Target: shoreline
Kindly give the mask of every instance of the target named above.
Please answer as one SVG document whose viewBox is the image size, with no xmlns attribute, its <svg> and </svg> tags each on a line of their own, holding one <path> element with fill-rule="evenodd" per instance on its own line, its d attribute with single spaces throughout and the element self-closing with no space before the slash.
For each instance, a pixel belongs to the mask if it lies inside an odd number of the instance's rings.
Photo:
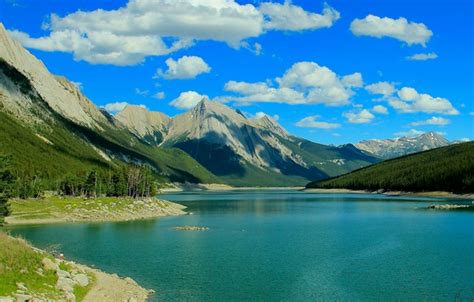
<svg viewBox="0 0 474 302">
<path fill-rule="evenodd" d="M 177 192 L 198 192 L 205 191 L 214 192 L 237 191 L 263 190 L 300 190 L 304 189 L 304 186 L 288 187 L 253 187 L 247 186 L 241 187 L 237 187 L 225 184 L 203 184 L 183 183 L 185 184 L 179 183 L 174 183 L 173 186 L 175 187 L 164 188 L 160 189 L 160 194 L 172 193 Z"/>
<path fill-rule="evenodd" d="M 350 194 L 377 194 L 391 196 L 431 197 L 434 198 L 463 199 L 474 199 L 474 193 L 458 194 L 450 192 L 440 191 L 413 192 L 395 191 L 387 191 L 381 192 L 366 190 L 356 190 L 341 188 L 328 189 L 320 188 L 290 187 L 238 187 L 222 184 L 192 184 L 188 183 L 184 184 L 179 184 L 175 183 L 173 188 L 162 188 L 159 194 L 186 192 L 221 192 L 230 191 L 273 190 L 292 190 L 304 192 L 335 194 L 341 194 L 345 193 Z"/>
<path fill-rule="evenodd" d="M 121 277 L 116 274 L 111 274 L 92 267 L 69 260 L 61 259 L 42 249 L 36 247 L 29 242 L 21 238 L 14 237 L 5 232 L 0 231 L 0 239 L 3 245 L 9 246 L 19 253 L 27 253 L 31 263 L 30 271 L 17 276 L 9 280 L 15 284 L 18 290 L 10 292 L 6 291 L 7 296 L 0 297 L 2 301 L 51 301 L 55 300 L 66 301 L 73 301 L 80 300 L 84 302 L 88 302 L 103 301 L 107 302 L 122 301 L 138 301 L 142 302 L 147 301 L 149 297 L 154 291 L 143 288 L 135 281 L 129 277 Z M 55 279 L 51 280 L 43 284 L 42 288 L 31 289 L 28 285 L 37 274 L 40 276 L 55 276 Z M 77 292 L 78 287 L 83 289 Z M 24 257 L 24 255 L 18 255 L 17 257 Z"/>
<path fill-rule="evenodd" d="M 12 211 L 10 216 L 5 217 L 5 226 L 36 225 L 70 223 L 101 223 L 143 220 L 161 218 L 159 217 L 186 215 L 185 211 L 186 207 L 180 204 L 155 198 L 143 198 L 139 199 L 119 198 L 109 198 L 105 199 L 95 198 L 60 198 L 56 197 L 53 200 L 49 199 L 10 200 L 10 204 Z M 45 211 L 37 210 L 38 207 L 44 207 Z"/>
<path fill-rule="evenodd" d="M 395 191 L 387 191 L 381 192 L 365 190 L 360 190 L 342 189 L 337 189 L 311 188 L 307 189 L 303 189 L 304 192 L 321 193 L 340 193 L 363 194 L 367 194 L 382 195 L 391 196 L 426 197 L 438 198 L 459 199 L 474 199 L 474 193 L 462 194 L 458 194 L 450 192 L 440 191 L 413 192 Z"/>
</svg>

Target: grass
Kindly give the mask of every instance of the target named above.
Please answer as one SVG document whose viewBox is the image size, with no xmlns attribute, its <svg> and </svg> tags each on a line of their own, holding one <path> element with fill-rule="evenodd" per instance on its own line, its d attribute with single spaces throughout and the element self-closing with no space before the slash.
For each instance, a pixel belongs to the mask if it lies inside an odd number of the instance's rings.
<svg viewBox="0 0 474 302">
<path fill-rule="evenodd" d="M 53 258 L 46 253 L 36 251 L 29 246 L 24 240 L 10 237 L 6 234 L 0 231 L 0 296 L 8 296 L 13 294 L 17 289 L 17 283 L 23 283 L 27 288 L 29 292 L 38 294 L 53 299 L 58 297 L 59 293 L 55 288 L 57 277 L 55 272 L 44 270 L 42 274 L 36 272 L 44 267 L 41 262 L 45 257 Z"/>
<path fill-rule="evenodd" d="M 83 287 L 76 285 L 74 288 L 74 294 L 76 298 L 76 302 L 81 302 L 89 291 L 90 291 L 94 284 L 96 279 L 94 275 L 89 273 L 88 272 L 89 283 L 87 286 Z"/>
<path fill-rule="evenodd" d="M 54 259 L 49 253 L 34 249 L 23 239 L 10 237 L 5 233 L 0 230 L 0 296 L 13 296 L 17 290 L 17 283 L 22 283 L 26 286 L 28 294 L 38 297 L 44 298 L 44 300 L 57 300 L 61 298 L 61 294 L 55 287 L 58 278 L 53 270 L 45 270 L 41 261 L 47 257 L 54 261 Z M 96 278 L 91 273 L 87 273 L 90 281 L 88 286 L 82 287 L 75 285 L 74 292 L 76 296 L 76 301 L 81 301 L 94 284 Z M 63 262 L 59 265 L 62 270 L 71 272 L 73 266 Z"/>
<path fill-rule="evenodd" d="M 104 210 L 116 213 L 122 211 L 130 211 L 128 206 L 136 201 L 133 198 L 107 197 L 87 198 L 83 197 L 73 197 L 49 196 L 44 198 L 18 199 L 13 199 L 9 201 L 10 215 L 13 219 L 27 220 L 38 219 L 50 219 L 71 217 L 79 211 L 88 211 L 92 212 L 97 211 L 103 212 Z M 156 204 L 164 208 L 169 205 L 163 201 L 156 200 Z M 145 205 L 135 205 L 137 209 Z"/>
<path fill-rule="evenodd" d="M 78 197 L 69 197 L 51 196 L 46 198 L 34 199 L 14 199 L 9 202 L 11 212 L 10 216 L 26 219 L 41 219 L 62 217 L 69 214 L 72 214 L 75 209 L 96 210 L 102 209 L 105 206 L 109 207 L 115 210 L 122 209 L 133 201 L 129 198 L 107 197 L 90 198 Z"/>
</svg>

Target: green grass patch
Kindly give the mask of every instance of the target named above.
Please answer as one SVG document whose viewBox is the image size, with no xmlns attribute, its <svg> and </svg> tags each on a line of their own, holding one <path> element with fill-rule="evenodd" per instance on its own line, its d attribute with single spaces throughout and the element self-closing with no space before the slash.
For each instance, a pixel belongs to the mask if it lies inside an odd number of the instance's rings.
<svg viewBox="0 0 474 302">
<path fill-rule="evenodd" d="M 136 201 L 132 198 L 108 197 L 87 198 L 83 197 L 72 197 L 50 196 L 49 197 L 34 199 L 13 199 L 9 201 L 9 205 L 11 213 L 10 215 L 12 218 L 25 220 L 32 219 L 37 219 L 60 218 L 70 215 L 79 210 L 87 210 L 91 211 L 96 210 L 102 210 L 106 209 L 111 212 L 124 210 L 129 205 Z M 167 203 L 157 200 L 157 205 L 164 207 L 168 207 Z"/>
<path fill-rule="evenodd" d="M 76 302 L 81 302 L 94 285 L 96 279 L 94 275 L 90 273 L 87 274 L 87 275 L 89 279 L 89 283 L 87 286 L 83 287 L 76 285 L 74 288 L 74 294 L 76 298 Z"/>
<path fill-rule="evenodd" d="M 38 273 L 43 269 L 42 260 L 49 255 L 45 253 L 36 251 L 31 248 L 24 240 L 20 239 L 12 238 L 0 231 L 0 296 L 10 296 L 17 291 L 17 283 L 23 283 L 27 288 L 29 292 L 42 295 L 49 298 L 54 299 L 58 298 L 59 293 L 55 288 L 57 277 L 55 272 L 43 270 L 42 273 Z"/>
</svg>

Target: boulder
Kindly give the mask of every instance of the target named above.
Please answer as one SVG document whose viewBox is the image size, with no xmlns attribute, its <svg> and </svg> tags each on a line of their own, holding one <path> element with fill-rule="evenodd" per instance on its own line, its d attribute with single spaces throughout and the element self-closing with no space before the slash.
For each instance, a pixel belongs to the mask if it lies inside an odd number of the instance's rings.
<svg viewBox="0 0 474 302">
<path fill-rule="evenodd" d="M 74 281 L 82 287 L 84 287 L 88 285 L 89 284 L 89 280 L 87 276 L 87 275 L 81 273 L 79 274 L 78 274 L 73 277 Z"/>
<path fill-rule="evenodd" d="M 48 258 L 44 258 L 42 261 L 42 263 L 45 269 L 48 270 L 58 271 L 59 269 L 59 268 L 58 264 L 57 264 Z"/>
<path fill-rule="evenodd" d="M 28 301 L 32 299 L 32 296 L 27 294 L 16 293 L 15 295 L 16 299 L 17 302 L 24 302 Z"/>
<path fill-rule="evenodd" d="M 56 284 L 56 288 L 66 293 L 72 293 L 74 289 L 74 285 L 77 283 L 75 281 L 69 278 L 65 277 L 59 277 Z"/>
</svg>

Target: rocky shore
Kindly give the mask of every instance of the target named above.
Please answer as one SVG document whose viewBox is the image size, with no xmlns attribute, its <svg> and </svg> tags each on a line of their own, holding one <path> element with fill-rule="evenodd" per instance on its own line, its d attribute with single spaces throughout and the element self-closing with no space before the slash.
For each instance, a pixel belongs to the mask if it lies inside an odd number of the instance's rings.
<svg viewBox="0 0 474 302">
<path fill-rule="evenodd" d="M 70 302 L 81 301 L 92 302 L 99 301 L 103 302 L 122 301 L 131 302 L 146 301 L 154 291 L 143 288 L 130 278 L 122 278 L 114 274 L 109 274 L 93 268 L 55 257 L 45 251 L 35 248 L 22 239 L 11 237 L 4 233 L 0 232 L 0 244 L 2 248 L 0 256 L 3 260 L 0 267 L 0 283 L 0 302 L 19 302 L 66 301 Z"/>
<path fill-rule="evenodd" d="M 31 224 L 66 223 L 71 222 L 94 222 L 125 221 L 156 218 L 166 216 L 174 216 L 186 214 L 184 211 L 185 206 L 171 202 L 154 198 L 130 199 L 132 198 L 66 198 L 54 197 L 49 199 L 13 200 L 10 202 L 11 214 L 5 219 L 6 223 L 10 225 Z"/>
</svg>

